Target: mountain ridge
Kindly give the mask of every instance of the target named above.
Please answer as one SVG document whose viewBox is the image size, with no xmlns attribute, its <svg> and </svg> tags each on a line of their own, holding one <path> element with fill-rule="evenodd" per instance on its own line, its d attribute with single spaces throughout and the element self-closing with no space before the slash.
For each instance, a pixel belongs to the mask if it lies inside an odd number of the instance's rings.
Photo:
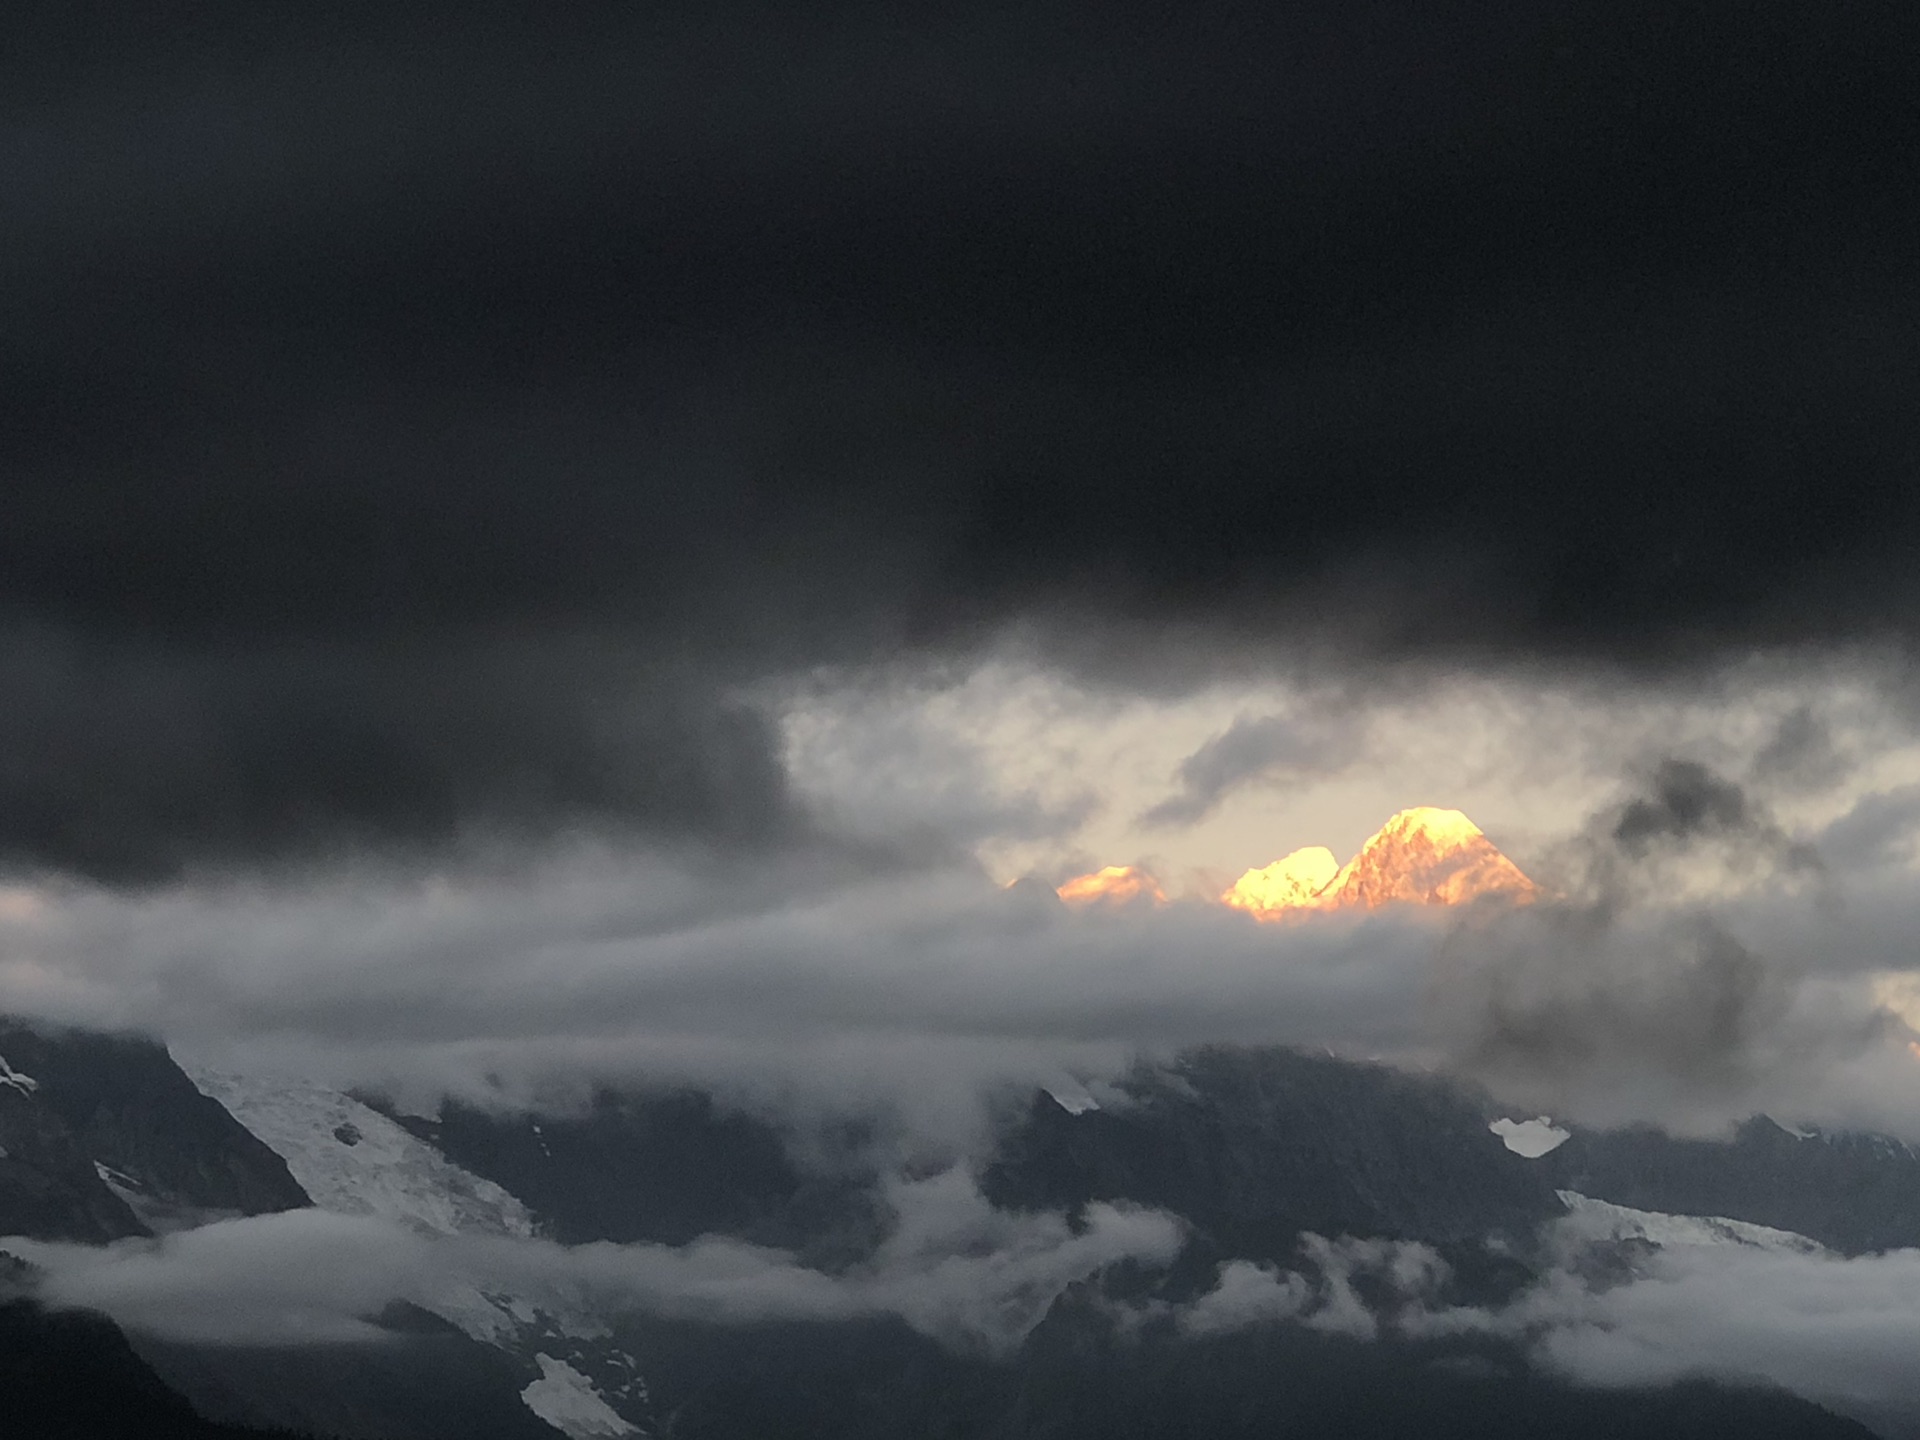
<svg viewBox="0 0 1920 1440">
<path fill-rule="evenodd" d="M 1302 1232 L 1427 1245 L 1445 1262 L 1445 1304 L 1499 1306 L 1537 1279 L 1539 1228 L 1564 1222 L 1574 1189 L 1625 1265 L 1646 1236 L 1747 1235 L 1759 1225 L 1786 1226 L 1843 1252 L 1920 1235 L 1920 1218 L 1901 1201 L 1920 1162 L 1898 1142 L 1795 1134 L 1762 1119 L 1732 1142 L 1678 1142 L 1626 1132 L 1584 1132 L 1538 1156 L 1516 1152 L 1492 1124 L 1502 1114 L 1491 1098 L 1456 1080 L 1274 1047 L 1210 1046 L 1137 1070 L 1077 1109 L 1035 1092 L 1023 1113 L 1006 1112 L 977 1175 L 997 1208 L 1081 1215 L 1100 1202 L 1167 1209 L 1189 1227 L 1189 1243 L 1168 1269 L 1122 1263 L 1068 1287 L 1015 1355 L 992 1362 L 955 1353 L 898 1320 L 708 1324 L 645 1313 L 602 1316 L 610 1331 L 593 1339 L 542 1313 L 516 1326 L 512 1296 L 487 1296 L 489 1326 L 458 1310 L 414 1317 L 375 1353 L 219 1346 L 130 1337 L 142 1363 L 214 1421 L 417 1440 L 481 1434 L 474 1403 L 494 1414 L 500 1434 L 535 1435 L 546 1414 L 575 1440 L 595 1434 L 582 1409 L 592 1400 L 641 1433 L 707 1434 L 717 1440 L 827 1434 L 1023 1440 L 1099 1434 L 1268 1434 L 1234 1419 L 1291 1399 L 1262 1390 L 1273 1363 L 1303 1357 L 1352 1381 L 1294 1380 L 1307 1412 L 1357 1435 L 1524 1433 L 1530 1416 L 1580 1417 L 1580 1435 L 1705 1433 L 1743 1413 L 1770 1435 L 1865 1434 L 1799 1400 L 1736 1389 L 1587 1395 L 1530 1372 L 1520 1352 L 1347 1339 L 1276 1324 L 1197 1340 L 1166 1328 L 1124 1343 L 1109 1334 L 1112 1308 L 1075 1299 L 1106 1294 L 1123 1308 L 1192 1305 L 1234 1260 L 1299 1267 Z M 823 1269 L 855 1263 L 891 1222 L 784 1157 L 776 1129 L 729 1113 L 701 1092 L 606 1094 L 581 1113 L 492 1115 L 447 1102 L 431 1120 L 328 1091 L 227 1081 L 228 1101 L 286 1146 L 322 1208 L 369 1204 L 438 1233 L 524 1233 L 528 1216 L 556 1243 L 684 1244 L 704 1232 L 787 1248 Z M 46 1107 L 43 1078 L 10 1055 L 0 1103 Z M 418 1185 L 446 1185 L 455 1168 L 473 1167 L 439 1204 L 359 1172 L 402 1164 Z M 1407 1429 L 1402 1421 L 1431 1404 L 1458 1406 L 1459 1428 Z M 107 1045 L 71 1051 L 101 1065 L 138 1065 L 136 1050 Z M 489 1176 L 525 1215 L 474 1211 Z M 1503 1378 L 1444 1377 L 1466 1362 L 1499 1364 Z M 1426 1397 L 1404 1415 L 1379 1398 L 1397 1387 Z M 1459 1427 L 1488 1405 L 1507 1419 L 1478 1432 Z M 1130 1397 L 1117 1411 L 1101 1408 L 1106 1386 Z M 474 1404 L 437 1404 L 443 1384 Z M 1836 1229 L 1852 1211 L 1862 1234 Z M 163 1126 L 189 1112 L 160 1109 Z"/>
</svg>

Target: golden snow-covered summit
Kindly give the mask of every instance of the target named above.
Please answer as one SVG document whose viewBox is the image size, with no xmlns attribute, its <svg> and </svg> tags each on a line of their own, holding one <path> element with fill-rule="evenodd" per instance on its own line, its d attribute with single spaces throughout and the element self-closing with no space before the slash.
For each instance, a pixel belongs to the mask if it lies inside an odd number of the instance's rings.
<svg viewBox="0 0 1920 1440">
<path fill-rule="evenodd" d="M 1391 905 L 1458 906 L 1490 897 L 1521 904 L 1536 898 L 1539 889 L 1462 811 L 1432 807 L 1413 807 L 1393 815 L 1343 867 L 1326 847 L 1303 847 L 1263 867 L 1248 870 L 1218 898 L 1221 903 L 1245 911 L 1260 921 L 1281 921 L 1323 911 L 1379 908 Z M 1164 896 L 1156 880 L 1138 867 L 1111 867 L 1063 883 L 1056 892 L 1070 904 Z"/>
</svg>

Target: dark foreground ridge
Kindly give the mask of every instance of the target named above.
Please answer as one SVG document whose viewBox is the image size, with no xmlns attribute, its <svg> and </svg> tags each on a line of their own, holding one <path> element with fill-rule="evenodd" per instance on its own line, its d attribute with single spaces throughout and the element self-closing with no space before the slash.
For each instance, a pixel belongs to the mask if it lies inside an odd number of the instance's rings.
<svg viewBox="0 0 1920 1440">
<path fill-rule="evenodd" d="M 25 1440 L 300 1440 L 293 1432 L 264 1430 L 214 1423 L 201 1417 L 138 1357 L 120 1330 L 103 1317 L 78 1312 L 48 1313 L 28 1299 L 0 1300 L 0 1434 Z"/>
</svg>

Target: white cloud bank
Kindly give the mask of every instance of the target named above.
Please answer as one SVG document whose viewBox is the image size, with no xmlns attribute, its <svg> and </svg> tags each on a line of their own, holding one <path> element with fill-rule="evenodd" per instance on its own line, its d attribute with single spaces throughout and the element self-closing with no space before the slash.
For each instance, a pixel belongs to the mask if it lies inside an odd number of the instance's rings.
<svg viewBox="0 0 1920 1440">
<path fill-rule="evenodd" d="M 1196 1337 L 1267 1323 L 1294 1323 L 1367 1340 L 1387 1331 L 1415 1339 L 1477 1334 L 1500 1336 L 1520 1344 L 1538 1367 L 1580 1383 L 1609 1387 L 1658 1386 L 1696 1377 L 1787 1390 L 1879 1426 L 1920 1412 L 1920 1249 L 1846 1259 L 1808 1244 L 1669 1243 L 1636 1259 L 1632 1276 L 1619 1282 L 1590 1281 L 1570 1266 L 1555 1269 L 1504 1307 L 1489 1309 L 1444 1306 L 1437 1299 L 1448 1270 L 1430 1248 L 1410 1243 L 1326 1239 L 1303 1235 L 1304 1266 L 1297 1271 L 1237 1260 L 1223 1267 L 1216 1288 L 1176 1314 L 1181 1330 Z M 1368 1293 L 1389 1298 L 1363 1305 L 1353 1281 L 1364 1274 L 1373 1282 Z M 1585 1227 L 1576 1214 L 1561 1238 L 1571 1247 Z"/>
<path fill-rule="evenodd" d="M 510 1294 L 558 1315 L 642 1312 L 723 1322 L 895 1315 L 919 1331 L 956 1347 L 999 1351 L 1019 1341 L 1067 1285 L 1124 1258 L 1169 1263 L 1183 1238 L 1179 1223 L 1162 1213 L 1123 1205 L 1093 1205 L 1077 1233 L 1059 1214 L 1015 1215 L 990 1208 L 965 1171 L 956 1168 L 924 1180 L 894 1183 L 887 1192 L 900 1223 L 868 1263 L 834 1276 L 803 1266 L 785 1252 L 712 1236 L 681 1246 L 599 1243 L 569 1247 L 542 1240 L 481 1235 L 429 1236 L 394 1220 L 307 1210 L 224 1221 L 163 1237 L 95 1247 L 5 1237 L 0 1246 L 44 1270 L 41 1297 L 51 1304 L 100 1310 L 132 1330 L 171 1339 L 230 1344 L 335 1343 L 376 1339 L 383 1333 L 366 1318 L 399 1300 L 458 1317 L 474 1292 Z"/>
<path fill-rule="evenodd" d="M 682 1081 L 781 1106 L 893 1108 L 908 1126 L 952 1142 L 977 1134 L 984 1090 L 1115 1078 L 1137 1056 L 1203 1043 L 1292 1044 L 1466 1071 L 1527 1112 L 1592 1123 L 1645 1118 L 1703 1131 L 1760 1111 L 1821 1124 L 1865 1124 L 1920 1138 L 1920 1073 L 1885 977 L 1914 965 L 1895 937 L 1920 933 L 1920 906 L 1903 869 L 1872 873 L 1840 899 L 1765 891 L 1706 910 L 1543 906 L 1495 920 L 1406 911 L 1268 927 L 1214 904 L 1071 912 L 1043 892 L 1003 891 L 973 871 L 877 875 L 821 888 L 807 874 L 584 851 L 536 873 L 344 880 L 295 888 L 237 886 L 130 895 L 84 890 L 0 919 L 0 990 L 6 1009 L 83 1025 L 150 1028 L 211 1068 L 299 1073 L 336 1086 L 375 1085 L 422 1105 L 443 1091 L 512 1098 L 589 1077 Z"/>
</svg>

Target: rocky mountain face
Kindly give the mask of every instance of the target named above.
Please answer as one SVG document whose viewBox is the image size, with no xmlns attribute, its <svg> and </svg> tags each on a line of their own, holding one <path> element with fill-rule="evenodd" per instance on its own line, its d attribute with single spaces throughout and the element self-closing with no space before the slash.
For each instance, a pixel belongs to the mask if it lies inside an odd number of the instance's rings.
<svg viewBox="0 0 1920 1440">
<path fill-rule="evenodd" d="M 73 1181 L 72 1150 L 84 1157 L 91 1172 L 138 1221 L 130 1230 L 121 1219 L 117 1234 L 163 1231 L 217 1215 L 270 1213 L 304 1206 L 310 1202 L 282 1158 L 196 1087 L 161 1044 L 145 1037 L 43 1029 L 0 1018 L 0 1053 L 16 1073 L 33 1077 L 30 1092 L 8 1086 L 36 1112 L 32 1123 L 51 1135 L 64 1133 L 63 1174 Z M 5 1233 L 40 1234 L 29 1226 L 0 1226 Z"/>
<path fill-rule="evenodd" d="M 0 1234 L 25 1235 L 42 1239 L 99 1243 L 149 1232 L 125 1201 L 106 1186 L 83 1144 L 63 1118 L 39 1096 L 39 1083 L 30 1070 L 12 1068 L 0 1089 Z"/>
<path fill-rule="evenodd" d="M 1903 1142 L 1884 1135 L 1790 1131 L 1767 1117 L 1756 1117 L 1742 1124 L 1728 1140 L 1680 1139 L 1646 1126 L 1599 1132 L 1577 1131 L 1542 1161 L 1557 1186 L 1627 1206 L 1682 1215 L 1724 1216 L 1801 1234 L 1845 1255 L 1920 1246 L 1920 1155 Z"/>
<path fill-rule="evenodd" d="M 499 1185 L 526 1203 L 544 1233 L 569 1244 L 601 1240 L 683 1244 L 702 1234 L 723 1233 L 799 1252 L 808 1262 L 831 1267 L 871 1250 L 883 1225 L 856 1166 L 825 1174 L 795 1165 L 778 1130 L 750 1116 L 721 1109 L 704 1093 L 682 1090 L 650 1093 L 601 1090 L 582 1111 L 549 1115 L 489 1113 L 467 1104 L 447 1103 L 433 1119 L 388 1112 L 395 1121 L 467 1170 Z"/>
<path fill-rule="evenodd" d="M 1476 1241 L 1494 1234 L 1522 1235 L 1564 1212 L 1548 1175 L 1510 1150 L 1489 1129 L 1484 1103 L 1444 1081 L 1287 1050 L 1222 1048 L 1195 1051 L 1165 1069 L 1141 1068 L 1123 1083 L 1126 1105 L 1071 1113 L 1043 1093 L 1007 1132 L 983 1176 L 983 1189 L 996 1204 L 1016 1209 L 1073 1208 L 1094 1200 L 1127 1200 L 1171 1210 L 1191 1222 L 1220 1254 L 1279 1260 L 1293 1255 L 1301 1232 L 1446 1242 Z"/>
<path fill-rule="evenodd" d="M 1043 1091 L 1006 1129 L 983 1182 L 996 1203 L 1015 1208 L 1049 1208 L 1125 1198 L 1180 1213 L 1229 1254 L 1287 1259 L 1299 1231 L 1443 1243 L 1496 1233 L 1519 1235 L 1565 1212 L 1561 1191 L 1669 1217 L 1713 1217 L 1793 1233 L 1847 1256 L 1920 1245 L 1920 1152 L 1900 1140 L 1877 1134 L 1792 1130 L 1757 1116 L 1724 1139 L 1680 1139 L 1650 1127 L 1552 1130 L 1562 1141 L 1539 1149 L 1523 1143 L 1538 1121 L 1515 1125 L 1488 1098 L 1446 1080 L 1285 1050 L 1222 1048 L 1194 1051 L 1166 1069 L 1141 1068 L 1122 1085 L 1125 1105 L 1071 1114 Z"/>
</svg>

